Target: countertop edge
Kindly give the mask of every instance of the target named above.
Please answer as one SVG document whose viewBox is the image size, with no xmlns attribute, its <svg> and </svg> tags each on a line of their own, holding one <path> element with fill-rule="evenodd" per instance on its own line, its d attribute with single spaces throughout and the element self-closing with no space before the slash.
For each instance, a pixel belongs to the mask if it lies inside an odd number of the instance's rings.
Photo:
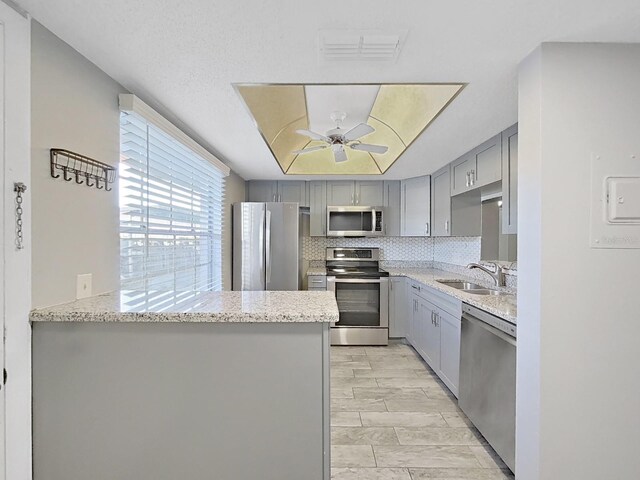
<svg viewBox="0 0 640 480">
<path fill-rule="evenodd" d="M 496 297 L 480 297 L 442 284 L 433 279 L 426 279 L 421 275 L 416 273 L 399 271 L 392 268 L 388 268 L 390 276 L 395 277 L 402 276 L 427 286 L 435 290 L 453 297 L 462 302 L 471 305 L 514 324 L 517 324 L 517 314 L 513 315 L 493 305 L 488 304 L 485 300 L 491 300 L 496 301 Z M 458 274 L 450 272 L 437 270 L 443 274 L 438 280 L 456 280 L 460 278 L 473 281 L 477 283 L 478 280 L 468 279 Z M 517 294 L 510 294 L 515 297 Z M 488 288 L 495 288 L 490 286 Z"/>
</svg>

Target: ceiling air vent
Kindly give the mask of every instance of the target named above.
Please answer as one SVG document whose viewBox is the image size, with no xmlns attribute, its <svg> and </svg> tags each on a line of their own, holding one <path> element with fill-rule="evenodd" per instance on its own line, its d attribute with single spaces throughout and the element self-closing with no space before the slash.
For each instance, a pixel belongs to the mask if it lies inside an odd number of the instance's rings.
<svg viewBox="0 0 640 480">
<path fill-rule="evenodd" d="M 395 32 L 372 30 L 320 30 L 319 35 L 319 62 L 339 62 L 346 61 L 383 62 L 394 63 L 397 59 L 406 35 L 406 31 L 393 31 Z"/>
</svg>

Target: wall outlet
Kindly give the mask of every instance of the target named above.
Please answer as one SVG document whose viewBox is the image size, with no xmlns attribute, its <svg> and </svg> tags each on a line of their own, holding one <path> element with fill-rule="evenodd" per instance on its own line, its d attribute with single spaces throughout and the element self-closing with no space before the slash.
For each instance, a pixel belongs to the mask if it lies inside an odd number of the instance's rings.
<svg viewBox="0 0 640 480">
<path fill-rule="evenodd" d="M 81 274 L 77 275 L 76 299 L 80 299 L 88 297 L 92 295 L 92 274 L 91 273 L 87 274 Z"/>
</svg>

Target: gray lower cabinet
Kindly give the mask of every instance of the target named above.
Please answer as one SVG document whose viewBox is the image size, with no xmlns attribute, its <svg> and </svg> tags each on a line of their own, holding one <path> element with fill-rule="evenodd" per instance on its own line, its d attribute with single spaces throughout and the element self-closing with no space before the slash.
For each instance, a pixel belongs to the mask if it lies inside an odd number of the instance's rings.
<svg viewBox="0 0 640 480">
<path fill-rule="evenodd" d="M 327 190 L 327 181 L 310 181 L 308 183 L 310 212 L 310 236 L 326 236 L 326 224 Z"/>
<path fill-rule="evenodd" d="M 461 318 L 453 315 L 442 309 L 436 309 L 436 319 L 440 333 L 440 365 L 439 376 L 457 398 L 458 395 L 459 381 L 460 355 L 461 325 Z"/>
<path fill-rule="evenodd" d="M 409 322 L 406 328 L 406 339 L 415 349 L 457 398 L 459 385 L 460 339 L 462 306 L 460 301 L 412 280 L 408 280 L 409 289 L 407 305 L 410 310 L 408 317 Z"/>
<path fill-rule="evenodd" d="M 390 291 L 389 298 L 389 337 L 394 338 L 401 338 L 406 337 L 406 324 L 408 323 L 407 294 L 407 282 L 405 277 L 395 277 L 391 276 L 389 284 Z"/>
<path fill-rule="evenodd" d="M 383 202 L 382 204 L 384 208 L 384 227 L 386 236 L 400 236 L 401 232 L 401 192 L 400 181 L 383 181 Z"/>
<path fill-rule="evenodd" d="M 253 180 L 248 182 L 248 201 L 253 202 L 295 202 L 300 204 L 300 206 L 309 206 L 307 194 L 307 187 L 305 181 L 269 181 Z"/>
<path fill-rule="evenodd" d="M 315 290 L 326 291 L 327 288 L 326 275 L 307 275 L 307 290 Z"/>
<path fill-rule="evenodd" d="M 517 187 L 518 165 L 518 127 L 517 124 L 502 132 L 502 199 L 503 203 L 502 212 L 502 234 L 517 234 Z"/>
<path fill-rule="evenodd" d="M 431 186 L 430 175 L 415 177 L 401 181 L 401 236 L 431 236 L 431 206 L 430 208 L 431 197 L 430 190 Z"/>
<path fill-rule="evenodd" d="M 451 193 L 450 166 L 448 165 L 431 175 L 431 198 L 432 220 L 432 236 L 451 236 Z"/>
<path fill-rule="evenodd" d="M 33 407 L 33 475 L 36 479 L 59 480 L 105 480 L 116 479 L 161 480 L 214 478 L 218 480 L 258 479 L 265 480 L 297 479 L 330 480 L 329 323 L 250 323 L 70 322 L 34 322 L 32 335 Z"/>
</svg>

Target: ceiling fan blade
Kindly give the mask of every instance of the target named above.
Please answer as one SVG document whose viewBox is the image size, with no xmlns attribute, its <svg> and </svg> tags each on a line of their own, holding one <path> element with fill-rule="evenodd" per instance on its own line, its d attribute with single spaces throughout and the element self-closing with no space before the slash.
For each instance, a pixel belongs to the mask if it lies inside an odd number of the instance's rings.
<svg viewBox="0 0 640 480">
<path fill-rule="evenodd" d="M 360 123 L 348 131 L 343 135 L 346 141 L 352 141 L 369 134 L 375 131 L 374 128 L 364 123 Z"/>
<path fill-rule="evenodd" d="M 329 138 L 323 135 L 304 129 L 300 129 L 295 131 L 297 132 L 295 133 L 306 136 L 314 140 L 319 140 L 327 142 L 331 142 Z"/>
<path fill-rule="evenodd" d="M 328 144 L 324 146 L 316 146 L 300 150 L 293 151 L 292 153 L 296 155 L 303 154 L 320 150 L 328 148 Z"/>
<path fill-rule="evenodd" d="M 351 149 L 358 150 L 373 153 L 379 154 L 383 154 L 387 152 L 388 148 L 387 146 L 367 144 L 363 144 L 355 144 L 350 146 Z"/>
<path fill-rule="evenodd" d="M 333 150 L 335 162 L 338 163 L 348 160 L 345 149 L 344 149 L 342 145 L 340 145 L 339 148 L 334 148 Z"/>
</svg>

